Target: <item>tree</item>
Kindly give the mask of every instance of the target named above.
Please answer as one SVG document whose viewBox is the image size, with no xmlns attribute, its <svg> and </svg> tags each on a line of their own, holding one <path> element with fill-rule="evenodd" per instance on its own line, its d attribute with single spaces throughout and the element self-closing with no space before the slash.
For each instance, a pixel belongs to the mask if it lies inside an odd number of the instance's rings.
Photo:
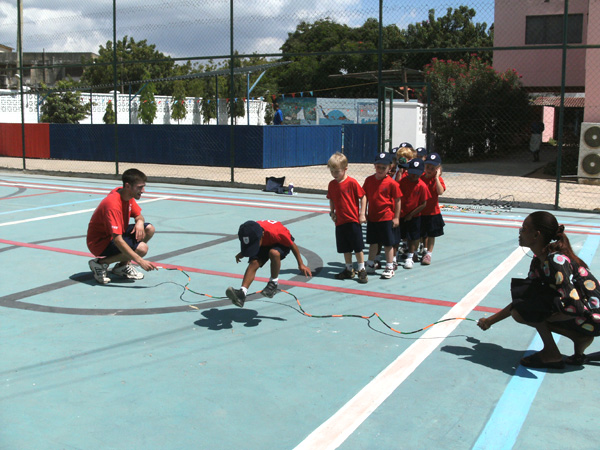
<svg viewBox="0 0 600 450">
<path fill-rule="evenodd" d="M 283 61 L 293 62 L 277 69 L 278 73 L 276 78 L 280 93 L 318 91 L 320 97 L 340 97 L 344 98 L 377 96 L 377 86 L 371 83 L 357 83 L 361 86 L 344 87 L 357 84 L 355 80 L 351 82 L 342 78 L 333 78 L 329 75 L 378 70 L 377 55 L 368 51 L 374 52 L 378 49 L 379 27 L 376 19 L 368 19 L 361 27 L 355 28 L 327 19 L 322 19 L 312 23 L 301 22 L 294 33 L 290 33 L 281 48 L 284 54 Z M 396 25 L 390 25 L 383 28 L 383 48 L 402 48 L 402 36 Z M 322 52 L 346 52 L 345 54 L 333 55 L 286 56 L 286 54 L 301 53 L 320 53 Z M 397 56 L 385 55 L 383 62 L 384 69 L 390 69 Z M 362 51 L 366 53 L 349 53 Z"/>
<path fill-rule="evenodd" d="M 458 61 L 434 59 L 425 68 L 426 72 L 425 79 L 428 86 L 422 90 L 421 101 L 426 104 L 430 97 L 429 112 L 434 140 L 433 150 L 452 162 L 492 156 L 500 150 L 506 151 L 515 143 L 524 126 L 528 123 L 530 108 L 528 94 L 522 86 L 519 75 L 513 69 L 499 74 L 482 58 L 472 54 L 469 64 L 462 60 Z"/>
<path fill-rule="evenodd" d="M 140 95 L 140 99 L 139 116 L 144 124 L 152 124 L 156 116 L 157 110 L 157 106 L 154 95 L 155 91 L 155 86 L 150 82 L 144 89 Z"/>
<path fill-rule="evenodd" d="M 455 9 L 448 7 L 445 16 L 435 18 L 435 9 L 429 9 L 428 20 L 409 25 L 402 33 L 402 37 L 404 48 L 414 49 L 477 48 L 493 47 L 493 35 L 486 23 L 474 23 L 475 10 L 466 6 L 460 6 Z M 396 65 L 402 65 L 406 67 L 419 70 L 434 58 L 446 60 L 451 59 L 457 61 L 461 59 L 468 62 L 471 56 L 468 51 L 457 52 L 445 51 L 435 51 L 437 52 L 404 53 Z M 479 55 L 485 62 L 491 62 L 491 52 L 486 52 Z"/>
<path fill-rule="evenodd" d="M 185 102 L 186 98 L 186 94 L 184 85 L 182 81 L 179 80 L 174 83 L 173 103 L 171 111 L 171 118 L 177 120 L 178 122 L 186 117 L 187 111 Z"/>
<path fill-rule="evenodd" d="M 103 122 L 106 124 L 114 124 L 116 119 L 115 112 L 112 105 L 112 101 L 108 99 L 108 103 L 106 107 L 104 116 L 103 117 Z"/>
<path fill-rule="evenodd" d="M 82 102 L 80 92 L 75 90 L 75 84 L 72 80 L 66 81 L 57 81 L 55 88 L 46 98 L 41 108 L 42 115 L 41 122 L 52 123 L 68 123 L 73 124 L 78 123 L 91 113 L 92 104 L 89 102 Z M 42 90 L 48 87 L 42 84 Z"/>
<path fill-rule="evenodd" d="M 155 45 L 149 44 L 144 40 L 137 42 L 132 38 L 125 36 L 122 41 L 117 41 L 117 73 L 118 81 L 123 94 L 129 82 L 137 82 L 149 79 L 155 79 L 176 76 L 180 71 L 186 68 L 177 67 L 172 59 L 157 51 Z M 95 64 L 86 67 L 82 76 L 82 83 L 94 86 L 105 86 L 97 88 L 99 92 L 108 92 L 114 89 L 113 62 L 113 41 L 107 41 L 106 46 L 100 46 L 97 59 L 84 62 Z M 171 82 L 156 82 L 157 91 L 164 95 L 171 95 L 173 87 Z M 133 64 L 127 62 L 139 61 Z"/>
</svg>

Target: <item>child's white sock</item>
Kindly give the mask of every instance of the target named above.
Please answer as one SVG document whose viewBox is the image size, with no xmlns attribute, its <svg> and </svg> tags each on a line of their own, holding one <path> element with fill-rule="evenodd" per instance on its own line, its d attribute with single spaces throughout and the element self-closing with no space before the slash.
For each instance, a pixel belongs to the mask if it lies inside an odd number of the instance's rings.
<svg viewBox="0 0 600 450">
<path fill-rule="evenodd" d="M 357 263 L 358 272 L 359 271 L 360 271 L 364 269 L 365 269 L 365 264 L 364 262 L 362 263 Z"/>
<path fill-rule="evenodd" d="M 248 290 L 248 288 L 243 286 L 242 285 L 241 289 L 245 296 L 247 294 Z"/>
<path fill-rule="evenodd" d="M 278 278 L 270 278 L 270 281 L 275 282 L 273 283 L 278 284 Z"/>
<path fill-rule="evenodd" d="M 353 265 L 351 264 L 346 264 L 346 268 L 349 272 L 350 271 L 353 269 Z"/>
</svg>

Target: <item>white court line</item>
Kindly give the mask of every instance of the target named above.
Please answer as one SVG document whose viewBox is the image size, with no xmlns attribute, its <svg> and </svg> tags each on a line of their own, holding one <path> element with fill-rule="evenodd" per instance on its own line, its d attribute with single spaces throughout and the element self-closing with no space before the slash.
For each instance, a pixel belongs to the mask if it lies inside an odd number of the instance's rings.
<svg viewBox="0 0 600 450">
<path fill-rule="evenodd" d="M 13 225 L 24 223 L 44 220 L 63 217 L 73 215 L 92 212 L 97 208 L 90 208 L 92 209 L 87 209 L 69 212 L 52 215 L 38 217 L 16 221 L 0 223 L 0 227 L 4 226 Z M 139 201 L 138 204 L 150 203 L 156 201 L 169 199 L 169 197 L 161 197 L 157 198 Z"/>
<path fill-rule="evenodd" d="M 339 410 L 298 445 L 295 449 L 336 449 L 386 400 L 443 341 L 461 322 L 457 320 L 438 324 L 431 328 L 418 340 L 414 343 Z M 523 257 L 525 253 L 522 248 L 518 247 L 482 281 L 459 302 L 444 315 L 440 320 L 456 317 L 466 317 L 495 286 L 506 276 Z"/>
</svg>

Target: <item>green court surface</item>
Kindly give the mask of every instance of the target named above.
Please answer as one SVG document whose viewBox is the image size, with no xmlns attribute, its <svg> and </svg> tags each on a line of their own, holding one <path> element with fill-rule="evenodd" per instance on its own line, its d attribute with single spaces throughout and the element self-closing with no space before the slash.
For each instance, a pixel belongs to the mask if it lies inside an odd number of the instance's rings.
<svg viewBox="0 0 600 450">
<path fill-rule="evenodd" d="M 0 258 L 3 270 L 0 291 L 0 337 L 2 344 L 0 407 L 0 449 L 198 449 L 598 449 L 594 379 L 600 374 L 598 363 L 561 370 L 534 370 L 519 366 L 521 356 L 541 346 L 534 330 L 507 319 L 484 333 L 474 321 L 507 305 L 511 278 L 526 276 L 532 254 L 517 246 L 518 228 L 530 210 L 466 210 L 449 205 L 444 209 L 445 235 L 437 239 L 432 265 L 397 270 L 392 280 L 371 276 L 367 284 L 333 278 L 343 267 L 343 257 L 337 253 L 327 198 L 316 194 L 278 195 L 260 191 L 149 183 L 140 203 L 145 217 L 157 227 L 147 258 L 162 267 L 135 282 L 115 278 L 107 285 L 97 285 L 89 270 L 85 234 L 93 209 L 118 182 L 94 179 L 52 177 L 0 172 Z M 283 261 L 279 285 L 285 290 L 269 300 L 258 293 L 268 281 L 269 268 L 260 270 L 244 309 L 224 298 L 227 286 L 239 287 L 247 262 L 235 263 L 239 251 L 238 226 L 246 220 L 279 220 L 290 229 L 307 265 L 315 272 L 309 280 L 299 273 L 292 254 Z M 595 214 L 554 212 L 566 228 L 573 246 L 596 274 L 600 274 L 600 222 Z M 564 356 L 573 353 L 572 344 L 564 338 L 558 342 Z M 410 334 L 448 317 L 452 319 Z M 588 353 L 600 351 L 595 341 Z"/>
</svg>

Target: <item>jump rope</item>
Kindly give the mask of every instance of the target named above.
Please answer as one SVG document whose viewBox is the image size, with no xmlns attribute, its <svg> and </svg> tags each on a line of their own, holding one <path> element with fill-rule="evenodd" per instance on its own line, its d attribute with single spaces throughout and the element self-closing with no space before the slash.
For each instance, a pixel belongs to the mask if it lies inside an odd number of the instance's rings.
<svg viewBox="0 0 600 450">
<path fill-rule="evenodd" d="M 423 331 L 437 324 L 454 320 L 477 321 L 474 319 L 463 317 L 449 318 L 434 322 L 422 328 L 412 331 L 401 331 L 394 328 L 387 324 L 377 312 L 375 312 L 368 316 L 356 314 L 340 314 L 314 315 L 309 313 L 304 310 L 298 297 L 294 294 L 286 290 L 280 289 L 280 292 L 284 293 L 294 298 L 299 308 L 297 311 L 307 317 L 320 319 L 331 318 L 356 318 L 363 319 L 368 321 L 374 317 L 375 317 L 386 327 L 393 332 L 398 334 L 407 335 L 418 333 Z M 159 268 L 172 271 L 179 271 L 189 279 L 183 287 L 183 291 L 180 296 L 181 300 L 187 303 L 183 298 L 186 292 L 214 299 L 229 299 L 225 296 L 215 296 L 205 293 L 198 292 L 193 290 L 188 286 L 191 284 L 191 276 L 181 268 L 174 267 L 174 268 L 161 267 Z"/>
</svg>

